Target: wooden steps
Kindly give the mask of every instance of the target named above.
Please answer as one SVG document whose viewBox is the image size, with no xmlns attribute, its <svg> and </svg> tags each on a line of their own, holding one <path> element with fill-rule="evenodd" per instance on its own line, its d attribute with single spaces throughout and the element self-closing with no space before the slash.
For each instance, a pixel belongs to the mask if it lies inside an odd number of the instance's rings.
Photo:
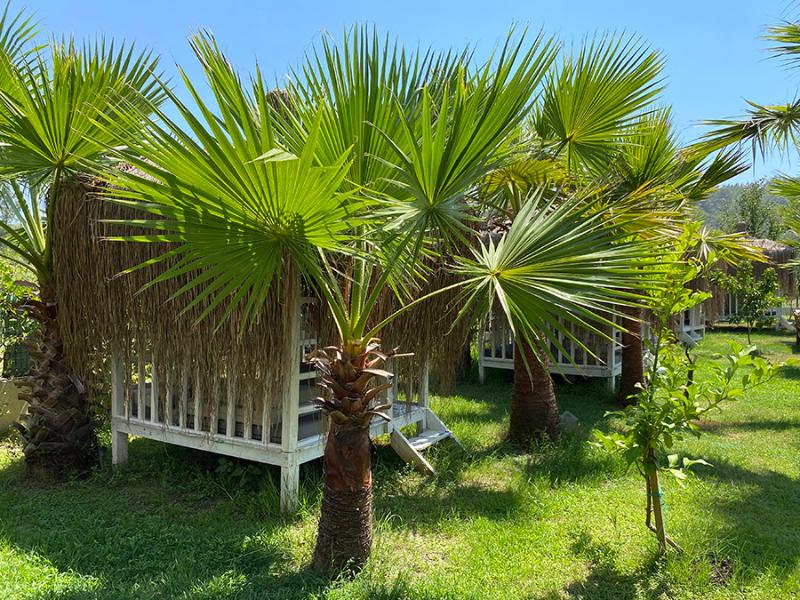
<svg viewBox="0 0 800 600">
<path fill-rule="evenodd" d="M 426 408 L 424 418 L 422 422 L 423 431 L 414 437 L 407 437 L 398 429 L 392 431 L 390 439 L 391 446 L 403 460 L 412 465 L 419 471 L 425 474 L 432 475 L 436 474 L 434 469 L 422 454 L 424 450 L 447 438 L 452 438 L 463 450 L 463 447 L 454 435 L 430 409 Z"/>
<path fill-rule="evenodd" d="M 411 438 L 408 438 L 408 442 L 413 448 L 419 452 L 421 452 L 440 441 L 452 435 L 450 431 L 438 431 L 430 430 Z"/>
</svg>

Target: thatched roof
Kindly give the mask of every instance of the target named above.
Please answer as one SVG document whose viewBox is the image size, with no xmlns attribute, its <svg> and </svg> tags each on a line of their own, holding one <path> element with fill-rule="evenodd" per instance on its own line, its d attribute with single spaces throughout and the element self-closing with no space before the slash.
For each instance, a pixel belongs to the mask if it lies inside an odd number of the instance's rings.
<svg viewBox="0 0 800 600">
<path fill-rule="evenodd" d="M 171 297 L 190 277 L 173 280 L 142 290 L 165 267 L 157 265 L 118 276 L 123 271 L 164 253 L 165 245 L 101 241 L 105 236 L 139 232 L 115 230 L 103 220 L 143 217 L 101 198 L 109 187 L 97 179 L 82 177 L 62 187 L 54 216 L 54 260 L 60 307 L 60 322 L 69 358 L 79 375 L 92 386 L 102 385 L 102 365 L 112 348 L 129 353 L 144 345 L 166 369 L 179 369 L 187 363 L 202 373 L 206 383 L 235 367 L 241 392 L 270 400 L 279 396 L 279 381 L 297 358 L 297 349 L 288 347 L 287 305 L 299 303 L 296 271 L 287 264 L 280 291 L 276 288 L 256 323 L 240 337 L 236 314 L 217 330 L 218 319 L 213 315 L 198 323 L 204 304 L 185 311 L 192 296 Z M 467 318 L 451 331 L 454 316 L 460 307 L 454 304 L 457 291 L 437 296 L 419 305 L 385 329 L 382 336 L 386 348 L 400 347 L 403 352 L 427 353 L 440 383 L 446 386 L 452 382 L 471 323 Z M 418 292 L 420 296 L 456 280 L 442 265 L 430 265 L 430 274 Z M 321 344 L 337 342 L 326 310 L 322 309 L 314 319 L 320 330 L 318 337 Z M 388 288 L 375 315 L 376 322 L 398 307 L 400 302 Z M 406 359 L 399 368 L 417 370 L 418 362 Z"/>
<path fill-rule="evenodd" d="M 296 349 L 287 347 L 287 323 L 284 317 L 288 306 L 299 304 L 297 276 L 287 267 L 283 286 L 272 294 L 257 321 L 240 336 L 237 314 L 216 331 L 221 311 L 198 323 L 204 304 L 184 312 L 191 297 L 170 298 L 190 277 L 167 281 L 143 290 L 144 285 L 157 276 L 159 267 L 147 267 L 119 277 L 120 272 L 163 253 L 164 245 L 100 241 L 104 236 L 138 232 L 114 229 L 102 220 L 141 217 L 130 210 L 106 201 L 100 195 L 108 190 L 107 185 L 97 179 L 79 176 L 60 188 L 53 218 L 55 272 L 59 303 L 59 320 L 69 359 L 78 373 L 91 386 L 102 383 L 102 364 L 112 349 L 124 351 L 129 357 L 132 350 L 152 352 L 162 368 L 177 370 L 188 364 L 207 382 L 234 369 L 240 375 L 239 388 L 243 393 L 269 402 L 279 396 L 280 380 L 297 358 Z"/>
</svg>

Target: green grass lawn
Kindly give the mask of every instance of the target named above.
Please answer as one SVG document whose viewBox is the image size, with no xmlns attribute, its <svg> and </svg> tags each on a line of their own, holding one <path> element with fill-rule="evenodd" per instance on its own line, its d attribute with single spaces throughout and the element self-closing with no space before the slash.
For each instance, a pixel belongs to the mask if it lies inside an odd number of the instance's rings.
<svg viewBox="0 0 800 600">
<path fill-rule="evenodd" d="M 449 442 L 428 451 L 439 476 L 427 479 L 410 470 L 385 446 L 375 456 L 377 542 L 368 568 L 353 580 L 329 582 L 316 578 L 307 567 L 313 547 L 319 499 L 320 465 L 303 466 L 303 509 L 291 519 L 277 514 L 276 472 L 262 466 L 248 466 L 145 440 L 131 442 L 129 467 L 114 473 L 106 466 L 88 480 L 57 486 L 25 483 L 19 449 L 9 440 L 0 449 L 0 598 L 365 598 L 610 598 L 800 598 L 800 367 L 789 366 L 775 379 L 703 422 L 704 437 L 683 444 L 679 451 L 692 457 L 705 457 L 714 467 L 700 467 L 684 488 L 667 479 L 667 529 L 686 551 L 660 561 L 655 537 L 644 528 L 644 486 L 638 475 L 587 443 L 591 430 L 613 406 L 602 384 L 559 385 L 559 405 L 580 417 L 580 429 L 555 446 L 520 455 L 503 443 L 510 395 L 510 373 L 492 372 L 487 385 L 463 384 L 454 396 L 434 398 L 434 407 L 467 447 L 466 454 Z M 764 333 L 754 339 L 773 361 L 792 357 L 792 336 Z M 698 349 L 706 365 L 731 335 L 743 340 L 741 332 L 711 333 Z"/>
</svg>

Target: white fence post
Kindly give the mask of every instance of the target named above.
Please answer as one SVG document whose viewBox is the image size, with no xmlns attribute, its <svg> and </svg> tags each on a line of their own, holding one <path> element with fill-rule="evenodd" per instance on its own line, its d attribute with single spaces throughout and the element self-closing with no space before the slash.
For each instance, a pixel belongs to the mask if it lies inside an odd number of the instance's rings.
<svg viewBox="0 0 800 600">
<path fill-rule="evenodd" d="M 612 325 L 610 332 L 610 340 L 607 341 L 607 352 L 606 365 L 608 376 L 606 380 L 608 389 L 612 394 L 615 390 L 616 382 L 615 370 L 616 366 L 616 330 Z"/>
<path fill-rule="evenodd" d="M 151 415 L 151 422 L 158 423 L 160 419 L 159 410 L 159 391 L 158 387 L 159 385 L 156 360 L 154 353 L 151 353 L 151 393 L 150 397 Z"/>
<path fill-rule="evenodd" d="M 298 443 L 300 374 L 300 366 L 298 359 L 302 360 L 303 352 L 301 345 L 301 313 L 300 306 L 299 281 L 291 283 L 297 286 L 296 294 L 288 294 L 293 301 L 288 308 L 286 317 L 288 325 L 290 351 L 295 358 L 288 365 L 289 370 L 288 377 L 281 378 L 285 385 L 280 396 L 282 403 L 281 446 L 284 462 L 281 468 L 281 480 L 280 503 L 282 512 L 291 512 L 297 509 L 298 502 L 299 480 L 299 466 L 296 453 Z"/>
<path fill-rule="evenodd" d="M 485 384 L 485 368 L 484 364 L 485 342 L 485 326 L 480 326 L 477 338 L 478 360 L 478 364 L 479 384 Z"/>
<path fill-rule="evenodd" d="M 121 352 L 113 351 L 111 358 L 112 390 L 111 395 L 112 410 L 111 420 L 112 442 L 112 465 L 123 465 L 127 463 L 128 459 L 128 434 L 122 432 L 117 429 L 117 419 L 126 418 L 125 401 L 125 385 L 124 362 Z"/>
</svg>

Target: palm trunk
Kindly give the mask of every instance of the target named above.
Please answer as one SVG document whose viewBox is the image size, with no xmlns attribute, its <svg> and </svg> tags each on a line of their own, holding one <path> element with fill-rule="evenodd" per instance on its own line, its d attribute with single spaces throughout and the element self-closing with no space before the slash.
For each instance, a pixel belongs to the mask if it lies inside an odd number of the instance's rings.
<svg viewBox="0 0 800 600">
<path fill-rule="evenodd" d="M 346 570 L 356 571 L 363 567 L 370 554 L 372 541 L 372 481 L 369 432 L 367 428 L 348 424 L 342 426 L 332 423 L 324 455 L 324 478 L 323 497 L 316 544 L 313 560 L 314 569 L 322 575 L 331 576 Z"/>
<path fill-rule="evenodd" d="M 53 285 L 43 285 L 40 291 L 40 300 L 27 302 L 23 308 L 39 323 L 38 340 L 31 345 L 32 368 L 28 376 L 17 380 L 22 390 L 19 397 L 28 403 L 27 417 L 16 425 L 23 438 L 24 452 L 29 476 L 44 476 L 61 480 L 71 475 L 87 475 L 98 460 L 98 444 L 88 399 L 77 377 L 70 368 L 64 355 L 63 342 L 57 320 L 58 309 Z"/>
<path fill-rule="evenodd" d="M 626 331 L 622 335 L 622 366 L 618 399 L 622 404 L 630 404 L 636 401 L 633 397 L 638 393 L 637 384 L 644 382 L 643 349 L 641 315 L 641 309 L 633 307 L 624 307 L 623 311 L 629 318 L 623 319 L 623 327 Z"/>
<path fill-rule="evenodd" d="M 520 338 L 515 341 L 514 366 L 514 379 L 512 393 L 509 435 L 511 442 L 523 448 L 528 448 L 535 442 L 541 441 L 546 437 L 553 442 L 558 438 L 560 431 L 559 415 L 554 386 L 546 363 L 531 346 L 528 342 Z M 523 358 L 523 353 L 527 360 L 527 369 Z"/>
<path fill-rule="evenodd" d="M 370 556 L 372 541 L 372 486 L 370 425 L 376 416 L 389 422 L 391 417 L 386 411 L 392 407 L 388 404 L 375 406 L 380 394 L 392 386 L 389 382 L 376 386 L 375 378 L 391 378 L 392 374 L 381 369 L 388 356 L 380 351 L 379 340 L 370 340 L 366 345 L 359 341 L 347 343 L 341 348 L 326 348 L 312 352 L 311 359 L 321 377 L 321 387 L 327 391 L 327 398 L 319 398 L 318 403 L 330 416 L 331 424 L 323 458 L 324 472 L 323 496 L 316 545 L 313 558 L 313 568 L 322 575 L 334 576 L 344 571 L 359 571 Z"/>
</svg>

